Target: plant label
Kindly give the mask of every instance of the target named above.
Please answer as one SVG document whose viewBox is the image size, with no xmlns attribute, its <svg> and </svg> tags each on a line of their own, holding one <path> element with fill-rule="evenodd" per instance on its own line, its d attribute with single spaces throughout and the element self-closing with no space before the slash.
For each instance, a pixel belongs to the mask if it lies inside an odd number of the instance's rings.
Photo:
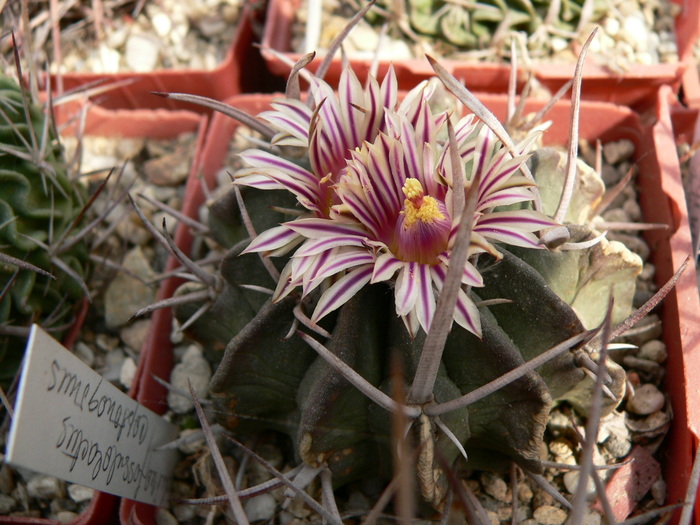
<svg viewBox="0 0 700 525">
<path fill-rule="evenodd" d="M 5 458 L 7 463 L 37 471 L 129 499 L 162 506 L 168 502 L 170 481 L 176 458 L 176 451 L 158 449 L 179 435 L 176 427 L 130 398 L 88 367 L 39 327 L 32 325 L 19 385 L 19 391 Z"/>
</svg>

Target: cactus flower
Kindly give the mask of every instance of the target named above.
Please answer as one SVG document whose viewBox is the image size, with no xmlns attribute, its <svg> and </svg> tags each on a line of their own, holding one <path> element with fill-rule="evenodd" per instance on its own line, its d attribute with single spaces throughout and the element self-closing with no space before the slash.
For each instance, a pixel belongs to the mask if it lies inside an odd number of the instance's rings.
<svg viewBox="0 0 700 525">
<path fill-rule="evenodd" d="M 452 172 L 448 145 L 438 140 L 447 118 L 445 114 L 434 116 L 428 105 L 428 94 L 424 90 L 411 102 L 412 112 L 384 108 L 384 127 L 373 142 L 368 141 L 351 151 L 345 167 L 333 176 L 331 205 L 327 216 L 302 217 L 260 234 L 245 251 L 273 253 L 294 236 L 304 239 L 283 271 L 275 295 L 278 300 L 300 285 L 305 296 L 331 277 L 334 281 L 321 295 L 311 319 L 315 322 L 341 306 L 366 284 L 394 280 L 395 309 L 413 335 L 419 326 L 428 332 L 436 307 L 436 294 L 443 286 L 459 222 L 453 211 Z M 550 218 L 533 210 L 493 211 L 497 207 L 533 200 L 532 181 L 517 173 L 539 132 L 531 133 L 518 147 L 514 159 L 486 126 L 478 126 L 470 116 L 460 120 L 455 129 L 460 158 L 473 169 L 471 177 L 464 179 L 466 189 L 477 172 L 481 174 L 469 256 L 484 252 L 500 256 L 491 241 L 540 249 L 536 232 L 554 224 Z M 476 307 L 464 290 L 460 289 L 453 319 L 470 332 L 480 335 L 479 315 Z M 484 286 L 477 268 L 469 260 L 464 267 L 463 284 L 476 287 Z M 247 152 L 246 160 L 255 155 Z"/>
</svg>

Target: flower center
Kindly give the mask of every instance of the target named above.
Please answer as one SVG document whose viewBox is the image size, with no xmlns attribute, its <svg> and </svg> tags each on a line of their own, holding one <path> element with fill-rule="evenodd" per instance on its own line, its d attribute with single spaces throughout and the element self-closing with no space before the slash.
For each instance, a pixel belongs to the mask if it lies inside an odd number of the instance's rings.
<svg viewBox="0 0 700 525">
<path fill-rule="evenodd" d="M 432 196 L 426 195 L 420 181 L 414 178 L 408 178 L 405 182 L 402 190 L 406 198 L 395 227 L 393 248 L 396 256 L 404 261 L 418 262 L 422 264 L 435 264 L 439 255 L 447 249 L 448 239 L 451 225 L 445 205 L 440 201 Z"/>
<path fill-rule="evenodd" d="M 404 203 L 404 207 L 401 213 L 404 217 L 403 225 L 404 229 L 412 228 L 417 221 L 428 224 L 432 223 L 436 220 L 444 220 L 445 217 L 441 211 L 437 200 L 430 196 L 425 196 L 420 181 L 414 178 L 408 178 L 403 186 L 402 190 L 406 197 Z"/>
</svg>

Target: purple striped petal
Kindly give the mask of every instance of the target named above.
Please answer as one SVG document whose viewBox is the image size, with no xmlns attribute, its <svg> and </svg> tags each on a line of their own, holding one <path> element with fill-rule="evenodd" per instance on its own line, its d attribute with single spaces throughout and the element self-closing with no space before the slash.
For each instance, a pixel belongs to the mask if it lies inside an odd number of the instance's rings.
<svg viewBox="0 0 700 525">
<path fill-rule="evenodd" d="M 417 273 L 418 263 L 412 262 L 405 262 L 399 273 L 396 283 L 395 294 L 396 313 L 401 316 L 405 315 L 414 308 L 415 303 L 418 297 L 418 290 L 419 286 L 417 282 L 419 277 Z"/>
<path fill-rule="evenodd" d="M 384 281 L 391 279 L 396 272 L 406 263 L 396 258 L 393 254 L 387 252 L 382 254 L 377 258 L 375 263 L 371 282 L 374 283 Z"/>
<path fill-rule="evenodd" d="M 296 240 L 300 235 L 285 226 L 278 226 L 265 231 L 257 236 L 242 253 L 243 254 L 254 252 L 268 252 L 279 249 Z"/>
<path fill-rule="evenodd" d="M 484 215 L 479 218 L 473 230 L 483 232 L 484 228 L 506 229 L 506 228 L 515 229 L 526 231 L 537 231 L 544 228 L 558 225 L 555 221 L 543 214 L 533 210 L 521 210 L 517 211 L 513 211 L 495 212 Z"/>
<path fill-rule="evenodd" d="M 240 171 L 235 174 L 236 179 L 235 183 L 238 185 L 252 187 L 263 190 L 273 190 L 284 189 L 284 187 L 277 182 L 269 178 L 267 175 L 255 173 L 241 173 Z"/>
<path fill-rule="evenodd" d="M 312 321 L 316 322 L 329 313 L 340 307 L 359 291 L 364 285 L 368 283 L 371 277 L 373 265 L 366 265 L 355 269 L 340 279 L 327 290 L 321 296 L 312 316 Z"/>
<path fill-rule="evenodd" d="M 471 299 L 467 295 L 463 290 L 459 290 L 455 310 L 454 318 L 455 322 L 481 339 L 481 331 L 480 314 L 478 309 Z"/>
<path fill-rule="evenodd" d="M 432 282 L 429 265 L 422 264 L 418 266 L 418 296 L 416 302 L 415 308 L 418 320 L 426 333 L 429 331 L 435 311 L 436 305 L 435 295 L 433 291 Z"/>
<path fill-rule="evenodd" d="M 238 154 L 242 159 L 251 166 L 258 168 L 278 170 L 289 175 L 297 180 L 305 183 L 311 187 L 318 186 L 319 182 L 317 177 L 307 170 L 292 162 L 265 151 L 251 149 Z"/>
<path fill-rule="evenodd" d="M 306 237 L 312 239 L 340 236 L 364 237 L 366 234 L 365 230 L 358 224 L 339 222 L 328 219 L 316 218 L 304 218 L 284 223 L 287 227 Z"/>
<path fill-rule="evenodd" d="M 329 261 L 324 264 L 318 271 L 315 277 L 324 279 L 356 266 L 368 264 L 374 264 L 375 258 L 373 254 L 364 249 L 351 249 L 341 253 L 331 256 Z"/>
<path fill-rule="evenodd" d="M 317 238 L 319 239 L 311 239 L 307 241 L 299 248 L 295 254 L 295 256 L 302 257 L 306 257 L 318 255 L 318 254 L 336 247 L 345 246 L 353 246 L 360 247 L 365 245 L 364 238 L 352 236 L 344 236 L 340 235 L 340 236 Z"/>
</svg>

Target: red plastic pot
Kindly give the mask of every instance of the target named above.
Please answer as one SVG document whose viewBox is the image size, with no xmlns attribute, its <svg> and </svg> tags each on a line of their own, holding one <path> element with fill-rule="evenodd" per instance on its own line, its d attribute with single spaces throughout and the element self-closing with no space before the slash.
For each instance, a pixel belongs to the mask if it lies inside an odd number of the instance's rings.
<svg viewBox="0 0 700 525">
<path fill-rule="evenodd" d="M 629 106 L 653 102 L 658 88 L 663 85 L 672 85 L 675 91 L 679 88 L 686 63 L 680 60 L 678 64 L 635 65 L 623 74 L 616 75 L 603 66 L 597 65 L 589 58 L 584 66 L 583 75 L 585 89 L 583 95 L 584 99 L 603 101 Z M 262 44 L 262 53 L 271 72 L 286 77 L 291 67 L 265 48 L 275 49 L 294 63 L 302 54 L 292 52 L 290 44 L 295 14 L 303 0 L 270 0 Z M 496 93 L 507 93 L 510 64 L 481 62 L 470 63 L 444 59 L 439 62 L 472 91 Z M 676 20 L 676 29 L 679 57 L 687 57 L 700 30 L 700 19 L 697 2 L 686 0 L 672 0 L 683 8 L 683 12 Z M 573 76 L 575 64 L 538 63 L 533 65 L 532 70 L 538 81 L 554 93 Z M 426 59 L 394 60 L 393 65 L 397 73 L 400 89 L 409 89 L 421 80 L 435 75 Z M 339 57 L 334 59 L 325 79 L 332 85 L 336 85 L 343 67 Z M 371 61 L 350 59 L 350 63 L 359 75 L 365 75 Z M 379 64 L 380 78 L 390 65 L 390 61 L 382 60 Z M 518 78 L 521 85 L 526 80 L 527 72 L 522 69 Z M 308 68 L 314 72 L 322 60 L 317 58 Z"/>
<path fill-rule="evenodd" d="M 113 137 L 123 137 L 172 138 L 184 132 L 198 132 L 198 146 L 203 145 L 207 124 L 207 117 L 186 111 L 152 111 L 146 110 L 124 111 L 112 111 L 95 106 L 88 108 L 84 135 Z M 154 375 L 168 380 L 172 365 L 172 358 L 168 352 L 160 352 L 159 346 L 145 343 L 130 394 L 145 406 L 158 413 L 163 413 L 166 406 L 164 389 L 153 380 Z M 71 522 L 71 525 L 106 525 L 118 523 L 118 515 L 119 497 L 97 491 L 88 509 Z M 38 518 L 27 518 L 0 516 L 0 524 L 33 525 L 59 525 L 58 521 Z M 57 121 L 58 126 L 69 126 L 68 133 L 75 132 L 76 121 L 73 112 L 78 108 L 74 104 L 57 111 Z M 165 338 L 171 329 L 169 322 L 158 321 L 154 315 L 150 338 L 159 332 L 155 329 L 165 327 Z M 193 164 L 191 181 L 196 180 L 196 166 Z M 74 340 L 77 334 L 72 330 L 66 337 Z"/>
<path fill-rule="evenodd" d="M 91 97 L 93 103 L 107 109 L 152 109 L 187 110 L 210 113 L 206 108 L 182 102 L 155 96 L 150 92 L 180 92 L 208 97 L 219 100 L 247 91 L 262 91 L 264 80 L 257 75 L 247 75 L 244 71 L 264 71 L 259 51 L 252 44 L 256 40 L 255 29 L 262 15 L 253 1 L 246 1 L 240 15 L 239 24 L 230 48 L 223 62 L 212 70 L 166 69 L 146 73 L 126 72 L 112 74 L 78 73 L 70 73 L 62 74 L 63 92 L 73 92 L 85 86 L 102 85 L 118 83 L 119 87 Z M 57 75 L 51 75 L 51 88 L 56 91 L 58 84 Z M 46 81 L 41 88 L 46 89 Z"/>
<path fill-rule="evenodd" d="M 673 275 L 691 251 L 690 232 L 671 120 L 669 101 L 675 99 L 670 87 L 659 90 L 654 125 L 645 126 L 638 115 L 630 109 L 602 102 L 584 102 L 582 106 L 580 136 L 589 141 L 601 140 L 605 142 L 627 138 L 636 144 L 635 161 L 639 169 L 637 180 L 640 201 L 645 221 L 668 224 L 669 230 L 649 232 L 646 238 L 652 250 L 651 262 L 656 266 L 656 283 L 661 286 Z M 663 338 L 668 351 L 666 391 L 671 401 L 674 417 L 661 457 L 668 486 L 667 503 L 676 503 L 684 499 L 694 455 L 698 447 L 700 432 L 700 392 L 693 388 L 694 380 L 700 373 L 700 302 L 694 274 L 689 268 L 663 303 L 662 312 L 664 331 Z M 192 171 L 209 183 L 224 164 L 231 140 L 238 123 L 217 113 L 211 123 L 206 141 Z M 169 324 L 170 314 L 164 311 L 154 316 L 151 336 L 143 354 L 170 360 Z M 545 144 L 565 144 L 568 138 L 569 103 L 556 104 L 548 117 L 554 123 L 544 137 Z M 120 514 L 123 523 L 153 524 L 155 508 L 123 499 Z M 273 95 L 241 95 L 229 99 L 227 103 L 255 115 L 268 108 Z M 194 215 L 204 198 L 200 183 L 194 177 L 189 180 L 185 202 L 186 213 Z M 501 119 L 506 115 L 506 101 L 503 95 L 484 94 L 478 97 Z M 189 249 L 192 237 L 182 224 L 177 231 L 183 250 Z M 173 281 L 165 284 L 160 296 L 165 297 L 178 284 Z M 527 104 L 526 111 L 536 111 L 543 103 L 533 102 Z M 700 523 L 700 512 L 696 512 L 696 523 Z M 680 511 L 675 511 L 674 520 L 678 519 Z"/>
<path fill-rule="evenodd" d="M 138 400 L 153 410 L 160 413 L 164 411 L 166 394 L 165 389 L 153 379 L 153 374 L 168 380 L 173 365 L 172 346 L 170 335 L 172 328 L 172 315 L 171 308 L 157 310 L 152 316 L 149 334 L 142 348 L 140 360 L 131 394 Z M 216 112 L 211 122 L 205 140 L 198 143 L 197 153 L 186 185 L 182 213 L 191 218 L 197 218 L 199 209 L 206 197 L 203 187 L 213 188 L 216 183 L 216 174 L 222 166 L 230 144 L 230 140 L 239 124 L 233 120 Z M 156 507 L 122 498 L 119 510 L 120 522 L 124 525 L 155 525 Z M 256 115 L 269 107 L 270 95 L 241 95 L 227 99 L 228 103 L 252 115 Z M 187 225 L 180 223 L 176 229 L 175 242 L 185 254 L 190 252 L 193 240 L 193 236 Z M 157 300 L 171 297 L 183 280 L 174 276 L 163 282 L 158 293 Z M 174 269 L 180 265 L 176 258 L 170 257 L 166 266 L 166 272 Z"/>
</svg>

